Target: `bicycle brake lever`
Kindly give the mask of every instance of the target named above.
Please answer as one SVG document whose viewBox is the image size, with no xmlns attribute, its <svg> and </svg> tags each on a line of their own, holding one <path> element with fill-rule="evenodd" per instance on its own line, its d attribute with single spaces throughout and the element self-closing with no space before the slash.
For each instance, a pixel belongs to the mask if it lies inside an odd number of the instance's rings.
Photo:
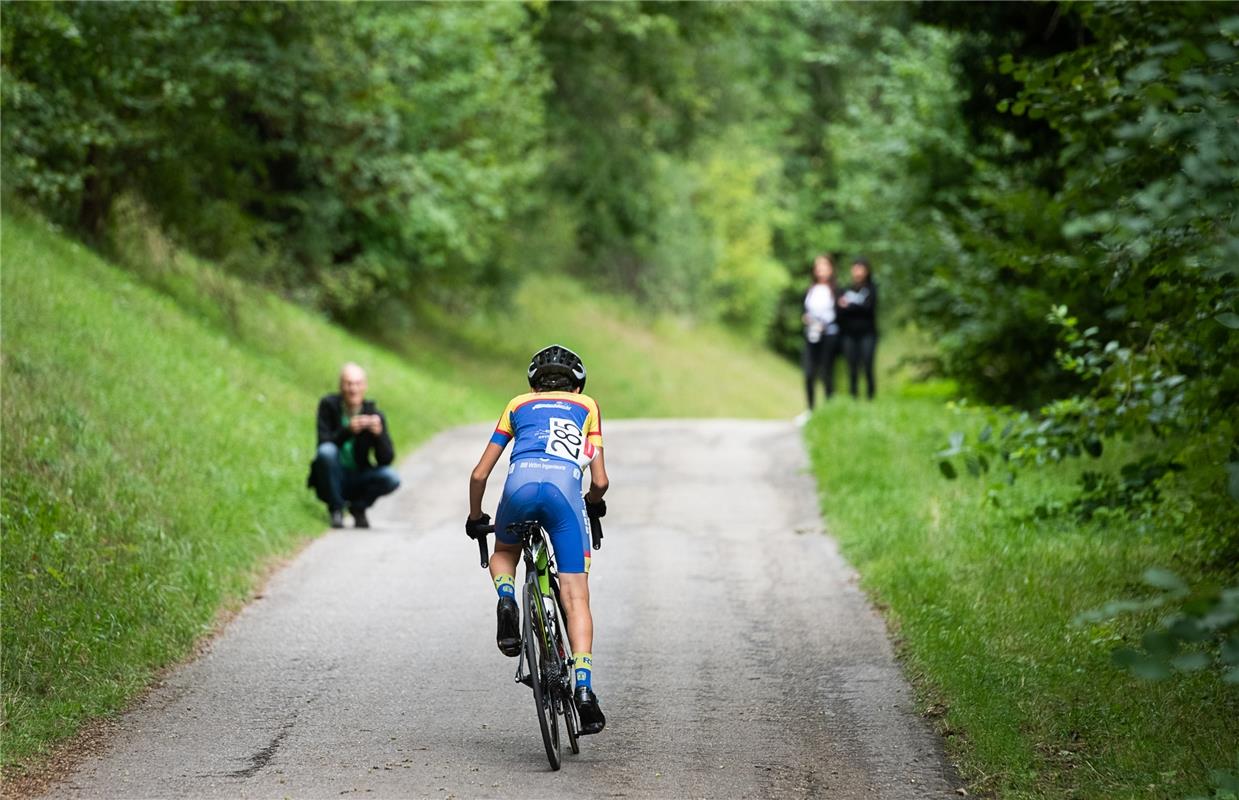
<svg viewBox="0 0 1239 800">
<path fill-rule="evenodd" d="M 475 537 L 478 545 L 480 560 L 480 566 L 486 569 L 489 565 L 489 559 L 486 534 Z"/>
</svg>

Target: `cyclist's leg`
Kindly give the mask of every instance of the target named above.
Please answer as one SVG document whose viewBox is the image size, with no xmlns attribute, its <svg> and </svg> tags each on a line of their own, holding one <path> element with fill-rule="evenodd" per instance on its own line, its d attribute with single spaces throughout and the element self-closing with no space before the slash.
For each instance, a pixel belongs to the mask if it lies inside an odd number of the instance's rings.
<svg viewBox="0 0 1239 800">
<path fill-rule="evenodd" d="M 490 558 L 490 571 L 498 597 L 496 612 L 497 616 L 496 643 L 502 653 L 510 657 L 520 655 L 519 611 L 516 594 L 515 573 L 520 554 L 520 540 L 507 529 L 511 523 L 528 519 L 535 513 L 538 496 L 538 482 L 524 480 L 527 471 L 518 469 L 519 462 L 510 468 L 503 495 L 496 513 L 496 539 L 494 555 Z"/>
<path fill-rule="evenodd" d="M 509 474 L 496 512 L 495 527 L 495 550 L 490 562 L 491 579 L 498 580 L 502 576 L 514 576 L 520 554 L 520 540 L 507 530 L 511 523 L 536 519 L 536 508 L 538 500 L 538 473 L 532 473 L 521 466 L 522 462 L 516 462 L 509 467 Z"/>
<path fill-rule="evenodd" d="M 588 532 L 588 520 L 580 490 L 581 472 L 570 465 L 566 465 L 562 473 L 546 470 L 556 478 L 543 484 L 543 512 L 542 522 L 548 533 L 555 555 L 562 598 L 567 616 L 567 633 L 574 653 L 590 653 L 592 647 L 593 629 L 589 598 L 588 573 L 591 557 Z"/>
<path fill-rule="evenodd" d="M 548 480 L 542 484 L 542 524 L 547 531 L 554 549 L 570 644 L 573 652 L 573 667 L 575 682 L 574 701 L 580 720 L 580 734 L 598 734 L 604 729 L 606 720 L 592 687 L 593 664 L 592 651 L 593 628 L 588 581 L 590 559 L 588 521 L 581 491 L 581 471 L 570 465 L 565 465 L 563 470 L 548 470 Z"/>
</svg>

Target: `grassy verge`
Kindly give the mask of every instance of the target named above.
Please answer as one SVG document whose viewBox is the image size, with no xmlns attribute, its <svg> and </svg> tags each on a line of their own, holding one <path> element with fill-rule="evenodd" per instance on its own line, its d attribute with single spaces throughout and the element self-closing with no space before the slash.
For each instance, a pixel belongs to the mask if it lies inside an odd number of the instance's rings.
<svg viewBox="0 0 1239 800">
<path fill-rule="evenodd" d="M 578 345 L 591 367 L 591 391 L 610 415 L 768 414 L 796 411 L 794 370 L 717 332 L 703 337 L 643 317 L 604 298 L 591 298 L 582 311 L 548 322 L 534 298 L 545 283 L 531 284 L 497 329 L 484 320 L 463 323 L 467 349 L 438 333 L 402 343 L 407 357 L 358 339 L 304 311 L 172 251 L 147 262 L 141 278 L 113 266 L 26 215 L 5 214 L 0 245 L 3 254 L 2 567 L 3 764 L 10 769 L 26 766 L 88 719 L 116 711 L 161 667 L 184 656 L 223 609 L 243 600 L 265 561 L 286 553 L 323 528 L 322 511 L 303 484 L 313 444 L 312 415 L 318 395 L 332 390 L 337 366 L 353 359 L 370 368 L 372 394 L 386 411 L 401 450 L 453 423 L 493 420 L 511 395 L 523 390 L 523 366 L 533 345 L 555 338 Z M 682 368 L 664 380 L 651 380 L 645 354 L 654 352 Z M 713 398 L 697 390 L 695 363 L 711 371 Z"/>
<path fill-rule="evenodd" d="M 967 424 L 924 388 L 896 383 L 872 404 L 836 402 L 814 417 L 805 431 L 821 492 L 824 517 L 874 599 L 884 605 L 927 712 L 939 716 L 951 753 L 974 788 L 1008 798 L 1173 798 L 1207 790 L 1209 768 L 1234 767 L 1239 747 L 1239 694 L 1213 677 L 1199 674 L 1158 684 L 1145 683 L 1111 666 L 1109 651 L 1124 639 L 1136 639 L 1150 623 L 1149 618 L 1082 627 L 1072 625 L 1075 615 L 1116 598 L 1143 594 L 1138 581 L 1146 566 L 1168 566 L 1189 577 L 1200 577 L 1199 559 L 1177 537 L 1119 522 L 1082 524 L 1068 517 L 1039 520 L 1026 513 L 1037 502 L 1069 496 L 1076 478 L 1069 469 L 1029 472 L 1004 494 L 1003 511 L 985 504 L 986 483 L 965 479 L 948 483 L 938 472 L 930 454 L 943 447 L 949 432 Z"/>
</svg>

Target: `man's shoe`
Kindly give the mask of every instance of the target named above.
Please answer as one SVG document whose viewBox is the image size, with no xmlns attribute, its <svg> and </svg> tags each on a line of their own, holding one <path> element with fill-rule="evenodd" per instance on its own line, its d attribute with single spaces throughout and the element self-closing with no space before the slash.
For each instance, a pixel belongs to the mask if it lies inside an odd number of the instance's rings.
<svg viewBox="0 0 1239 800">
<path fill-rule="evenodd" d="M 498 648 L 505 656 L 514 657 L 520 654 L 521 642 L 519 630 L 519 610 L 515 599 L 510 597 L 501 597 L 497 605 L 497 631 L 496 640 Z"/>
<path fill-rule="evenodd" d="M 599 733 L 604 729 L 606 720 L 595 695 L 588 686 L 578 686 L 575 692 L 574 698 L 581 722 L 580 735 L 590 735 Z"/>
<path fill-rule="evenodd" d="M 344 528 L 344 520 L 343 511 L 340 509 L 332 509 L 330 512 L 330 523 L 332 528 Z"/>
<path fill-rule="evenodd" d="M 366 515 L 365 509 L 350 508 L 350 512 L 354 519 L 354 528 L 365 529 L 370 528 L 370 524 Z"/>
</svg>

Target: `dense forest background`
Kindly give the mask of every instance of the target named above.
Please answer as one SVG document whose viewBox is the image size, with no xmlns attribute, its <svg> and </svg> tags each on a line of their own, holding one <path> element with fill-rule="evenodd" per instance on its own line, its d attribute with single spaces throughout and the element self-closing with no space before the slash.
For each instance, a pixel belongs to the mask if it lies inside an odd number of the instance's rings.
<svg viewBox="0 0 1239 800">
<path fill-rule="evenodd" d="M 527 4 L 22 4 L 3 8 L 4 188 L 104 249 L 123 250 L 116 233 L 134 220 L 152 220 L 184 247 L 366 331 L 417 326 L 419 308 L 461 312 L 502 301 L 524 274 L 564 271 L 655 308 L 720 322 L 792 356 L 798 349 L 799 303 L 812 255 L 869 256 L 899 319 L 912 322 L 936 344 L 921 366 L 957 382 L 964 396 L 1035 413 L 1013 418 L 1000 437 L 953 441 L 945 456 L 963 458 L 970 471 L 1098 454 L 1108 438 L 1134 437 L 1158 443 L 1120 475 L 1092 476 L 1087 507 L 1151 507 L 1159 480 L 1194 463 L 1203 465 L 1199 496 L 1213 521 L 1239 493 L 1236 183 L 1239 158 L 1239 19 L 1226 4 Z M 1233 533 L 1209 524 L 1221 552 L 1233 547 Z"/>
<path fill-rule="evenodd" d="M 949 452 L 987 470 L 992 456 L 1040 461 L 1097 453 L 1110 436 L 1152 437 L 1162 442 L 1148 461 L 1093 485 L 1100 503 L 1127 504 L 1189 458 L 1210 463 L 1208 496 L 1239 495 L 1235 410 L 1239 390 L 1236 193 L 1239 18 L 1227 4 L 680 4 L 535 2 L 523 4 L 9 4 L 3 10 L 4 187 L 103 248 L 120 249 L 116 232 L 135 218 L 153 220 L 183 246 L 365 331 L 417 326 L 419 307 L 461 312 L 502 301 L 524 274 L 572 272 L 600 290 L 630 294 L 646 306 L 720 322 L 795 357 L 807 264 L 817 252 L 870 257 L 890 307 L 933 339 L 922 367 L 955 380 L 969 398 L 1041 413 L 1005 427 L 1005 442 L 954 442 Z"/>
</svg>

